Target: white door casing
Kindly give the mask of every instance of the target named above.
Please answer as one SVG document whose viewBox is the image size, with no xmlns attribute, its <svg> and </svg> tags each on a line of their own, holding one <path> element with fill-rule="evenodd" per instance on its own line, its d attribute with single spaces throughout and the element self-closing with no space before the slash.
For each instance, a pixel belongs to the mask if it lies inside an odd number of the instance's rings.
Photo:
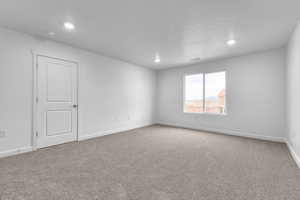
<svg viewBox="0 0 300 200">
<path fill-rule="evenodd" d="M 37 148 L 40 148 L 64 143 L 77 140 L 77 111 L 78 113 L 77 104 L 77 75 L 78 71 L 76 63 L 44 56 L 37 56 L 36 60 L 37 64 L 37 95 L 36 103 L 37 107 L 36 114 L 36 123 L 37 135 L 36 142 Z"/>
</svg>

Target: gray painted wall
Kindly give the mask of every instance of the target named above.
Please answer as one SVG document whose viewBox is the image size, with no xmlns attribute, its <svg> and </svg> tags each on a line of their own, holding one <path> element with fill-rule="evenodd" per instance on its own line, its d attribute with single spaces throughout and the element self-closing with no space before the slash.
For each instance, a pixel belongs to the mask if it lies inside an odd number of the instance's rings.
<svg viewBox="0 0 300 200">
<path fill-rule="evenodd" d="M 279 140 L 286 137 L 285 124 L 286 120 L 285 61 L 285 49 L 283 48 L 237 57 L 165 70 L 155 71 L 144 68 L 62 44 L 36 38 L 28 35 L 5 29 L 0 29 L 0 130 L 6 130 L 6 137 L 0 137 L 0 152 L 22 149 L 31 145 L 32 124 L 32 83 L 33 75 L 31 48 L 54 55 L 79 61 L 79 136 L 84 138 L 99 132 L 109 131 L 145 125 L 158 122 L 207 130 L 218 131 L 237 135 L 256 136 L 261 138 Z M 223 116 L 204 114 L 183 114 L 183 74 L 192 73 L 221 71 L 227 70 L 227 115 Z M 300 141 L 298 132 L 300 128 L 297 122 L 297 115 L 299 108 L 299 88 L 300 82 L 298 77 L 300 45 L 300 30 L 299 26 L 290 42 L 288 50 L 287 94 L 289 138 L 290 142 L 300 155 Z"/>
<path fill-rule="evenodd" d="M 158 72 L 157 99 L 157 118 L 158 122 L 166 124 L 174 124 L 186 127 L 220 132 L 238 135 L 256 136 L 262 138 L 268 139 L 281 140 L 285 135 L 285 49 L 281 48 L 264 52 L 212 62 L 192 65 L 190 66 L 172 69 L 162 70 Z M 227 110 L 228 114 L 224 116 L 208 114 L 188 114 L 183 112 L 183 78 L 185 74 L 203 72 L 209 72 L 222 71 L 227 70 Z"/>
<path fill-rule="evenodd" d="M 300 158 L 300 120 L 299 116 L 300 110 L 300 24 L 298 24 L 291 38 L 288 46 L 287 55 L 287 120 L 288 136 L 288 140 L 293 149 L 298 156 L 298 159 Z M 298 160 L 299 163 L 300 165 L 300 160 Z"/>
<path fill-rule="evenodd" d="M 0 137 L 0 154 L 3 152 L 27 148 L 31 146 L 32 122 L 32 88 L 33 70 L 31 49 L 42 51 L 50 55 L 56 55 L 63 58 L 79 61 L 79 137 L 83 137 L 99 132 L 112 131 L 150 124 L 154 121 L 155 88 L 156 80 L 155 72 L 151 70 L 102 56 L 54 42 L 38 39 L 28 35 L 5 29 L 0 29 L 0 120 L 0 130 L 6 130 L 6 137 Z"/>
</svg>

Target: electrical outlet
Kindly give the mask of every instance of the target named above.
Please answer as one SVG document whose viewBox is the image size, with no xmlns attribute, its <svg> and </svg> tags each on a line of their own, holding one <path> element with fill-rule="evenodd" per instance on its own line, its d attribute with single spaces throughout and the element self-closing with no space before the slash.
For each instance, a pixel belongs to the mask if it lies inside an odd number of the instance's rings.
<svg viewBox="0 0 300 200">
<path fill-rule="evenodd" d="M 5 137 L 6 133 L 6 131 L 4 130 L 0 130 L 0 138 Z"/>
</svg>

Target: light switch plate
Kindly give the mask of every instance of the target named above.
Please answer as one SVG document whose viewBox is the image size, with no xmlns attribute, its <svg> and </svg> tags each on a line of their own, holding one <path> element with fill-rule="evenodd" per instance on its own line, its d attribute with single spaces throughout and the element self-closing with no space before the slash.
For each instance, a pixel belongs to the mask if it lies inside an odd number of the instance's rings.
<svg viewBox="0 0 300 200">
<path fill-rule="evenodd" d="M 0 138 L 5 137 L 6 133 L 6 131 L 4 130 L 0 130 Z"/>
</svg>

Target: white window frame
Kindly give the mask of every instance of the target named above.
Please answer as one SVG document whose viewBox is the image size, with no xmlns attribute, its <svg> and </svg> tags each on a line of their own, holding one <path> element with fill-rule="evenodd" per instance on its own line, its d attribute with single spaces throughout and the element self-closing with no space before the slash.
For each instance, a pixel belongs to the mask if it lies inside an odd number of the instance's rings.
<svg viewBox="0 0 300 200">
<path fill-rule="evenodd" d="M 200 72 L 190 73 L 184 74 L 183 79 L 183 104 L 182 102 L 183 113 L 187 114 L 212 115 L 224 116 L 228 115 L 227 104 L 227 71 L 225 70 L 219 70 L 217 71 Z M 225 112 L 223 113 L 211 113 L 204 111 L 206 110 L 205 103 L 205 75 L 208 74 L 214 73 L 218 73 L 220 72 L 224 72 L 225 74 L 225 104 L 224 102 L 225 108 Z M 186 112 L 185 109 L 186 86 L 186 77 L 189 76 L 193 75 L 197 75 L 199 74 L 203 74 L 203 106 L 204 112 Z"/>
</svg>

